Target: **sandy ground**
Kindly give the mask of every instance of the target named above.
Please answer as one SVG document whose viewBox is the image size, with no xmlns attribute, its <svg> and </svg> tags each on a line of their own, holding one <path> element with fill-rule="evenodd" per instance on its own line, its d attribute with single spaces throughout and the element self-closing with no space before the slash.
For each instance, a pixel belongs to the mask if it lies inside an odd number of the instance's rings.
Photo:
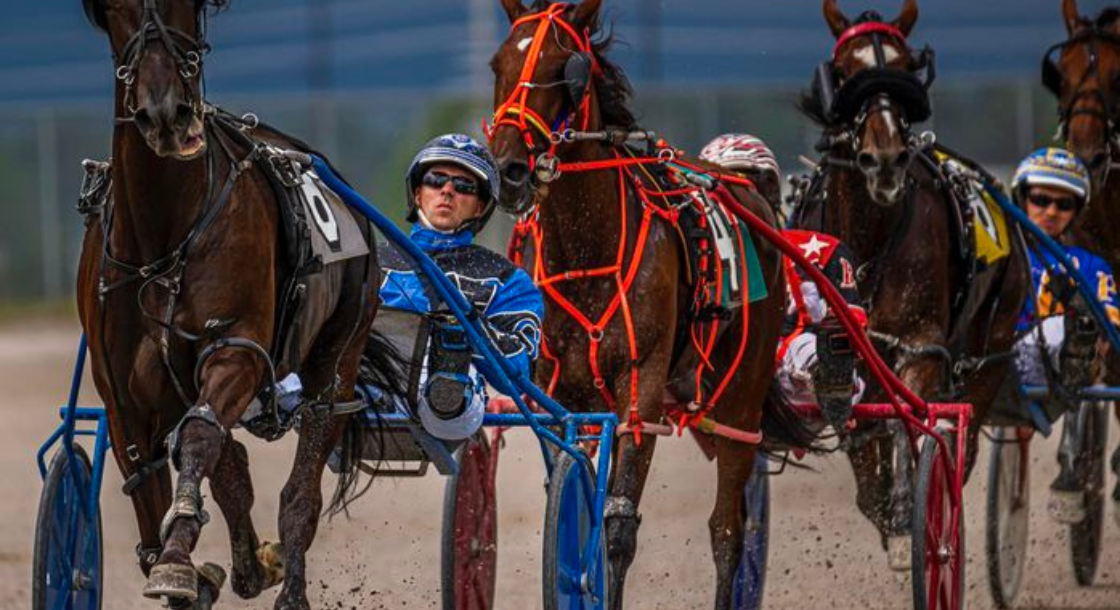
<svg viewBox="0 0 1120 610">
<path fill-rule="evenodd" d="M 766 598 L 767 608 L 911 608 L 909 576 L 890 572 L 876 534 L 855 508 L 853 482 L 845 460 L 833 458 L 811 461 L 814 471 L 788 472 L 774 480 L 772 542 Z M 439 608 L 439 529 L 444 481 L 434 473 L 423 479 L 379 480 L 349 518 L 323 523 L 310 554 L 311 598 L 315 608 Z M 0 609 L 21 609 L 30 607 L 30 566 L 35 515 L 41 486 L 34 463 L 35 451 L 57 424 L 56 408 L 66 394 L 79 330 L 72 324 L 38 322 L 0 327 L 0 397 L 5 424 L 0 429 L 2 499 L 0 503 Z M 643 505 L 644 521 L 626 595 L 628 608 L 669 609 L 710 607 L 714 582 L 706 525 L 715 487 L 715 471 L 686 438 L 661 442 Z M 1109 516 L 1096 586 L 1078 588 L 1068 561 L 1068 533 L 1045 516 L 1046 488 L 1054 473 L 1054 438 L 1035 441 L 1033 455 L 1031 556 L 1019 609 L 1120 609 L 1120 533 Z M 534 441 L 525 433 L 512 434 L 499 470 L 499 542 L 498 609 L 540 608 L 540 533 L 543 516 L 543 469 Z M 102 496 L 105 542 L 105 608 L 110 610 L 155 609 L 160 604 L 140 597 L 142 581 L 132 549 L 138 538 L 130 505 L 119 491 L 121 479 L 114 465 L 107 470 Z M 289 438 L 271 445 L 249 440 L 257 503 L 253 510 L 261 536 L 274 538 L 277 500 L 295 445 Z M 992 608 L 984 565 L 983 512 L 987 462 L 985 457 L 967 491 L 968 607 Z M 228 564 L 228 543 L 218 510 L 213 524 L 207 528 L 194 558 Z M 271 608 L 274 591 L 252 601 L 238 600 L 226 590 L 221 608 Z M 99 404 L 88 383 L 82 404 Z"/>
</svg>

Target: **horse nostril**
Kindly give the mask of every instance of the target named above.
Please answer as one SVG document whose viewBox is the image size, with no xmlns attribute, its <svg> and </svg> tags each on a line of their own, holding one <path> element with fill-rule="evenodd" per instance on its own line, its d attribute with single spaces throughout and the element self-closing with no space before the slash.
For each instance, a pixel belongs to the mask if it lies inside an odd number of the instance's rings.
<svg viewBox="0 0 1120 610">
<path fill-rule="evenodd" d="M 156 125 L 147 109 L 141 108 L 134 113 L 133 118 L 139 130 L 145 133 L 155 129 Z"/>
<path fill-rule="evenodd" d="M 911 161 L 911 154 L 907 151 L 902 151 L 896 156 L 894 164 L 896 169 L 905 169 L 910 165 Z"/>
<path fill-rule="evenodd" d="M 878 160 L 874 154 L 867 152 L 860 152 L 857 156 L 856 163 L 861 170 L 865 172 L 870 172 L 876 170 L 878 166 Z"/>
<path fill-rule="evenodd" d="M 177 103 L 175 111 L 174 123 L 176 127 L 183 129 L 188 127 L 194 115 L 193 109 L 191 105 L 184 103 Z"/>
<path fill-rule="evenodd" d="M 503 165 L 502 172 L 502 176 L 506 182 L 514 186 L 520 186 L 526 183 L 529 175 L 529 167 L 527 163 L 520 161 L 511 161 Z"/>
</svg>

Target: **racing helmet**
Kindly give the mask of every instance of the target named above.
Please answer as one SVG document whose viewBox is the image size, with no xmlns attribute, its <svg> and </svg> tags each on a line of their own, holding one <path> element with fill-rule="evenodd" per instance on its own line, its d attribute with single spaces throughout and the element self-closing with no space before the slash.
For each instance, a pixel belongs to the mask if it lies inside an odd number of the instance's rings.
<svg viewBox="0 0 1120 610">
<path fill-rule="evenodd" d="M 1025 193 L 1029 187 L 1038 185 L 1057 187 L 1071 192 L 1079 199 L 1082 206 L 1089 200 L 1091 193 L 1091 177 L 1085 164 L 1073 153 L 1062 148 L 1051 147 L 1039 149 L 1031 153 L 1019 164 L 1011 183 L 1012 191 L 1018 205 L 1023 205 Z"/>
<path fill-rule="evenodd" d="M 467 170 L 479 180 L 479 198 L 483 206 L 480 216 L 465 223 L 459 230 L 469 230 L 476 235 L 483 229 L 493 212 L 499 195 L 500 181 L 496 162 L 487 147 L 481 145 L 469 136 L 464 134 L 452 133 L 439 136 L 431 140 L 423 146 L 413 159 L 406 174 L 406 198 L 408 205 L 408 212 L 406 217 L 409 222 L 415 222 L 419 219 L 418 206 L 414 193 L 420 184 L 425 171 L 433 164 L 447 163 L 459 166 Z"/>
<path fill-rule="evenodd" d="M 700 158 L 733 171 L 755 174 L 761 183 L 756 185 L 764 197 L 775 206 L 780 205 L 781 172 L 776 158 L 771 150 L 760 138 L 747 134 L 728 133 L 717 137 L 707 144 L 700 152 Z"/>
</svg>

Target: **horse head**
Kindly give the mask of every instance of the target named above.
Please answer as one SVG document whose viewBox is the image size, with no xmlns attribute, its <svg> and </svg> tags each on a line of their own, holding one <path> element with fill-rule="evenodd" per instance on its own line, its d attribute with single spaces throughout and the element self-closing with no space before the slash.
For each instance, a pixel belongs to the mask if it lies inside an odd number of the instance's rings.
<svg viewBox="0 0 1120 610">
<path fill-rule="evenodd" d="M 202 57 L 208 48 L 204 38 L 205 6 L 224 7 L 229 0 L 83 0 L 86 15 L 94 26 L 106 32 L 109 36 L 118 84 L 117 123 L 133 123 L 149 147 L 159 156 L 183 159 L 196 158 L 206 149 L 203 119 Z"/>
<path fill-rule="evenodd" d="M 1091 171 L 1095 190 L 1103 186 L 1113 157 L 1120 147 L 1120 135 L 1116 128 L 1120 115 L 1120 9 L 1107 8 L 1093 20 L 1081 16 L 1075 0 L 1064 0 L 1062 4 L 1063 18 L 1069 39 L 1051 47 L 1044 56 L 1042 68 L 1042 83 L 1059 98 L 1058 110 L 1061 134 L 1070 150 L 1083 159 Z"/>
<path fill-rule="evenodd" d="M 927 70 L 925 83 L 915 73 L 931 66 L 929 51 L 914 54 L 905 41 L 918 17 L 917 0 L 907 0 L 897 18 L 887 23 L 875 12 L 865 12 L 853 23 L 842 13 L 836 0 L 823 0 L 824 17 L 836 40 L 831 60 L 819 69 L 814 87 L 825 124 L 839 129 L 854 158 L 855 167 L 865 176 L 867 189 L 873 201 L 882 206 L 892 206 L 901 200 L 906 190 L 907 172 L 913 158 L 917 140 L 910 134 L 910 125 L 928 118 L 930 111 L 927 89 L 932 79 L 932 71 Z"/>
<path fill-rule="evenodd" d="M 598 30 L 601 0 L 590 0 L 574 5 L 538 0 L 530 9 L 518 0 L 500 0 L 512 24 L 509 33 L 490 63 L 495 75 L 495 109 L 488 135 L 491 149 L 497 161 L 503 182 L 499 207 L 508 213 L 519 214 L 530 208 L 536 199 L 537 186 L 555 177 L 556 150 L 567 146 L 562 135 L 570 130 L 594 130 L 600 127 L 599 105 L 595 82 L 603 77 L 602 60 L 590 37 Z"/>
</svg>

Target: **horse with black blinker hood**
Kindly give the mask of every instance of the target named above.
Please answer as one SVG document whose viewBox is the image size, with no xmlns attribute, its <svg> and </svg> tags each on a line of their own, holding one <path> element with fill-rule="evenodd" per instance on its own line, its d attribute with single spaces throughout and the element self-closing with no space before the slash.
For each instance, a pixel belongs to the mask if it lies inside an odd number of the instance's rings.
<svg viewBox="0 0 1120 610">
<path fill-rule="evenodd" d="M 173 608 L 209 608 L 217 597 L 225 574 L 211 563 L 196 569 L 190 556 L 209 517 L 203 508 L 201 484 L 205 478 L 228 524 L 232 554 L 232 590 L 246 599 L 283 580 L 276 609 L 308 609 L 305 555 L 312 542 L 323 505 L 320 481 L 329 454 L 342 438 L 359 439 L 357 418 L 350 420 L 360 359 L 377 303 L 378 272 L 369 225 L 335 199 L 284 150 L 309 150 L 303 144 L 250 120 L 240 120 L 204 103 L 203 76 L 206 10 L 224 8 L 230 0 L 82 0 L 91 23 L 108 34 L 115 66 L 115 121 L 111 165 L 89 164 L 91 189 L 82 197 L 87 224 L 78 277 L 79 314 L 88 339 L 94 381 L 108 412 L 113 451 L 135 509 L 140 530 L 139 563 L 148 580 L 144 595 L 166 598 Z M 280 497 L 280 544 L 261 545 L 250 517 L 254 496 L 245 448 L 232 434 L 239 421 L 256 434 L 272 439 L 298 424 L 299 441 L 290 476 Z M 294 414 L 279 411 L 273 390 L 277 377 L 297 371 L 304 385 L 301 406 Z M 353 494 L 354 469 L 345 470 L 330 508 L 341 509 Z M 252 400 L 259 395 L 264 406 L 256 417 L 244 418 Z M 170 460 L 179 471 L 173 487 L 168 466 Z M 360 455 L 360 448 L 346 442 L 347 456 Z M 376 358 L 381 346 L 375 337 L 369 351 Z"/>
<path fill-rule="evenodd" d="M 1009 369 L 1016 320 L 1030 286 L 1022 238 L 1004 222 L 993 202 L 982 199 L 977 183 L 994 180 L 971 162 L 912 132 L 911 126 L 931 116 L 928 89 L 934 78 L 933 51 L 912 52 L 906 40 L 918 17 L 917 0 L 906 0 L 898 17 L 891 22 L 870 11 L 853 22 L 842 13 L 836 0 L 823 0 L 823 15 L 836 41 L 832 57 L 817 69 L 811 89 L 802 100 L 802 109 L 824 129 L 818 149 L 824 154 L 793 216 L 793 225 L 833 234 L 850 247 L 856 258 L 859 290 L 869 316 L 869 332 L 904 383 L 925 400 L 949 399 L 971 403 L 975 408 L 969 432 L 969 460 L 974 458 L 978 430 Z M 862 425 L 853 434 L 849 455 L 858 482 L 857 505 L 878 528 L 895 569 L 908 567 L 912 504 L 910 446 L 899 422 Z"/>
</svg>

